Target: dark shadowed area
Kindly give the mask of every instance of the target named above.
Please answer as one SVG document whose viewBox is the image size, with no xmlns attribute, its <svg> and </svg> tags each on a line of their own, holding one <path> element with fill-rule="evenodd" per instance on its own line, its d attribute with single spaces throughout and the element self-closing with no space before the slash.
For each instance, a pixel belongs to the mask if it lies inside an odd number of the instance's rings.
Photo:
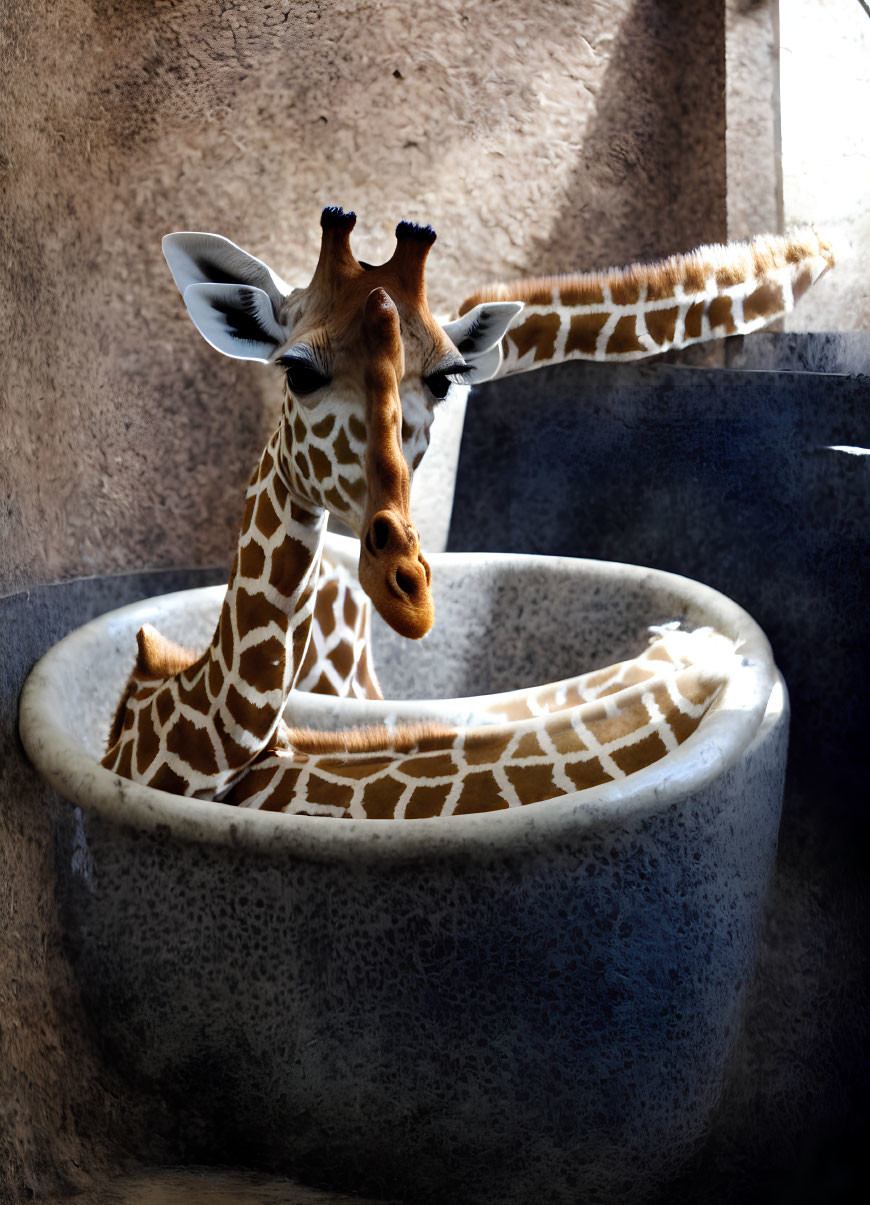
<svg viewBox="0 0 870 1205">
<path fill-rule="evenodd" d="M 788 775 L 776 872 L 742 1039 L 705 1149 L 682 1183 L 669 1189 L 666 1201 L 846 1201 L 859 1182 L 861 1154 L 870 1120 L 866 1106 L 870 916 L 865 881 L 868 844 L 864 742 L 870 699 L 866 670 L 870 653 L 865 621 L 870 597 L 868 482 L 870 435 L 870 337 L 858 336 L 765 335 L 726 346 L 726 371 L 660 364 L 606 368 L 593 364 L 546 369 L 478 388 L 468 404 L 449 547 L 583 556 L 655 566 L 705 582 L 739 602 L 764 627 L 789 688 L 792 710 Z"/>
</svg>

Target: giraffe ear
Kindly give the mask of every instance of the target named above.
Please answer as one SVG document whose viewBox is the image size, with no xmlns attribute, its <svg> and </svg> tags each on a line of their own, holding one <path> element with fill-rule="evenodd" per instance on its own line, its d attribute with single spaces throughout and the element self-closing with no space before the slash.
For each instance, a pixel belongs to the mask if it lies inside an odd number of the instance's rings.
<svg viewBox="0 0 870 1205">
<path fill-rule="evenodd" d="M 233 358 L 269 363 L 277 350 L 286 342 L 287 334 L 275 315 L 271 300 L 264 290 L 246 285 L 195 283 L 184 289 L 183 300 L 194 323 L 203 336 L 216 350 Z"/>
<path fill-rule="evenodd" d="M 287 338 L 279 319 L 283 301 L 292 289 L 263 262 L 250 255 L 226 238 L 213 234 L 194 232 L 177 232 L 165 236 L 162 241 L 164 256 L 194 324 L 211 345 L 224 354 L 236 358 L 268 362 L 276 350 Z"/>
<path fill-rule="evenodd" d="M 277 274 L 262 261 L 250 255 L 228 239 L 214 234 L 195 232 L 176 232 L 165 236 L 162 241 L 164 256 L 182 297 L 189 285 L 202 283 L 251 285 L 265 292 L 271 301 L 276 314 L 280 311 L 283 300 L 292 290 Z"/>
<path fill-rule="evenodd" d="M 502 361 L 501 341 L 516 317 L 523 310 L 523 302 L 489 302 L 480 304 L 458 319 L 445 325 L 444 330 L 473 371 L 465 376 L 464 380 L 472 384 L 487 380 L 496 374 Z"/>
</svg>

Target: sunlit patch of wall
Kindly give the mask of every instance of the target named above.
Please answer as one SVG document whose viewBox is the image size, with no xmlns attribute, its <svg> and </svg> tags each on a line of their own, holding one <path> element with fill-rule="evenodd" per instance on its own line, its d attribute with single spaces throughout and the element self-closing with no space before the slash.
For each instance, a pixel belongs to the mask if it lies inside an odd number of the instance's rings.
<svg viewBox="0 0 870 1205">
<path fill-rule="evenodd" d="M 857 0 L 779 0 L 783 208 L 786 225 L 814 223 L 833 239 L 838 261 L 822 295 L 810 295 L 785 323 L 789 331 L 870 330 L 870 281 L 867 269 L 870 250 L 870 142 L 867 135 L 867 117 L 870 112 L 870 11 Z"/>
</svg>

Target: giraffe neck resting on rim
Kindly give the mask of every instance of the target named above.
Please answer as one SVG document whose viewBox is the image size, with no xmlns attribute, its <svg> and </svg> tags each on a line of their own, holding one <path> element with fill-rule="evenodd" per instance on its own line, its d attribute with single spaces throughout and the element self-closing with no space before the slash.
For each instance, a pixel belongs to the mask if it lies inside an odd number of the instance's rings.
<svg viewBox="0 0 870 1205">
<path fill-rule="evenodd" d="M 262 810 L 341 818 L 388 820 L 427 819 L 525 806 L 621 779 L 658 761 L 690 736 L 717 699 L 737 662 L 731 641 L 706 629 L 690 633 L 662 629 L 647 651 L 631 661 L 535 692 L 516 704 L 516 711 L 533 717 L 494 725 L 453 728 L 437 724 L 328 733 L 290 730 L 287 749 L 262 755 L 226 795 L 226 803 Z"/>
<path fill-rule="evenodd" d="M 475 292 L 459 307 L 461 316 L 485 301 L 521 300 L 525 305 L 504 338 L 500 376 L 525 371 L 566 360 L 627 361 L 729 335 L 750 333 L 791 311 L 796 301 L 834 263 L 830 245 L 810 229 L 786 237 L 762 236 L 749 243 L 710 246 L 648 265 L 636 265 L 602 272 L 538 278 L 490 285 Z"/>
<path fill-rule="evenodd" d="M 326 519 L 325 512 L 291 497 L 278 466 L 279 428 L 266 447 L 247 490 L 245 509 L 236 555 L 214 636 L 206 652 L 197 657 L 163 639 L 151 628 L 140 631 L 137 663 L 117 713 L 103 765 L 124 776 L 175 793 L 211 797 L 225 789 L 263 749 L 273 743 L 290 688 L 301 669 L 308 643 Z"/>
</svg>

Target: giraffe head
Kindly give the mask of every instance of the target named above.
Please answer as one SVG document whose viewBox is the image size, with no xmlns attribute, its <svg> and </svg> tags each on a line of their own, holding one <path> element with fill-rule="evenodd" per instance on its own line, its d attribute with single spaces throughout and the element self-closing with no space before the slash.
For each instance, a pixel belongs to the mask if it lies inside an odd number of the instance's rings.
<svg viewBox="0 0 870 1205">
<path fill-rule="evenodd" d="M 512 302 L 484 303 L 454 322 L 442 325 L 433 318 L 427 304 L 424 276 L 426 258 L 436 236 L 430 228 L 403 222 L 396 229 L 396 248 L 388 262 L 376 267 L 356 260 L 349 243 L 356 215 L 328 207 L 321 216 L 322 240 L 317 268 L 308 287 L 291 289 L 268 267 L 219 235 L 176 233 L 163 239 L 164 254 L 195 325 L 211 345 L 228 356 L 276 364 L 282 371 L 284 386 L 279 469 L 293 497 L 334 514 L 361 538 L 359 580 L 383 618 L 405 637 L 424 636 L 434 620 L 429 574 L 409 512 L 410 481 L 427 448 L 435 407 L 454 391 L 495 374 L 501 361 L 501 338 L 522 305 Z"/>
</svg>

